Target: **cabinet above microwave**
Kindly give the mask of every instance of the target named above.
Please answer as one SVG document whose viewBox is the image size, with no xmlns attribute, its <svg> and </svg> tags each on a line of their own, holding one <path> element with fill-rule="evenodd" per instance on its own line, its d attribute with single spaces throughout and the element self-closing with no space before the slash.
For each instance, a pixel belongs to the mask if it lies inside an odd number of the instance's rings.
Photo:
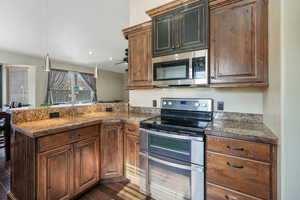
<svg viewBox="0 0 300 200">
<path fill-rule="evenodd" d="M 148 10 L 148 14 L 152 17 L 153 35 L 152 41 L 153 45 L 153 57 L 168 55 L 185 52 L 199 50 L 208 48 L 208 0 L 200 0 L 196 1 L 188 1 L 194 3 L 182 6 L 177 8 L 177 9 L 154 16 L 150 14 L 152 12 Z"/>
</svg>

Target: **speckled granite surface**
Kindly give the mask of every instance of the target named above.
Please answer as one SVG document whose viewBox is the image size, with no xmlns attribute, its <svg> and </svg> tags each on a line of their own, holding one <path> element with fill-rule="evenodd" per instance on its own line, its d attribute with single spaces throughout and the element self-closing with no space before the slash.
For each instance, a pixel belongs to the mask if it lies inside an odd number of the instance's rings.
<svg viewBox="0 0 300 200">
<path fill-rule="evenodd" d="M 53 112 L 59 112 L 61 117 L 67 117 L 71 115 L 80 115 L 90 113 L 100 112 L 104 112 L 106 108 L 113 108 L 114 113 L 115 112 L 128 112 L 128 103 L 102 103 L 100 104 L 93 104 L 69 106 L 59 106 L 43 107 L 28 109 L 21 109 L 11 110 L 13 122 L 15 124 L 25 122 L 26 122 L 49 119 L 49 114 Z"/>
<path fill-rule="evenodd" d="M 156 108 L 130 107 L 125 103 L 119 103 L 115 104 L 95 104 L 82 106 L 68 107 L 58 107 L 42 108 L 14 111 L 13 112 L 13 128 L 19 132 L 23 133 L 31 137 L 39 137 L 78 128 L 85 126 L 94 125 L 104 122 L 123 121 L 121 122 L 139 123 L 144 120 L 159 115 L 161 109 Z M 211 135 L 260 142 L 276 144 L 277 142 L 277 137 L 262 123 L 263 119 L 263 115 L 253 114 L 232 113 L 214 112 L 214 120 L 208 127 L 206 131 L 206 135 Z M 49 119 L 49 112 L 60 112 L 61 118 Z M 114 113 L 103 112 L 108 107 L 113 107 Z"/>
<path fill-rule="evenodd" d="M 277 138 L 272 132 L 264 123 L 260 122 L 249 122 L 233 120 L 215 120 L 207 127 L 206 134 L 209 135 L 238 139 L 251 141 L 258 142 L 277 144 L 278 140 Z"/>
<path fill-rule="evenodd" d="M 47 119 L 28 122 L 24 122 L 13 124 L 13 129 L 30 137 L 35 138 L 57 133 L 87 126 L 94 125 L 107 122 L 122 122 L 137 123 L 137 124 L 146 119 L 153 117 L 153 114 L 145 114 L 122 112 L 116 112 L 112 113 L 106 112 L 93 112 L 95 113 L 90 113 L 74 116 L 76 117 L 64 117 L 51 119 Z"/>
</svg>

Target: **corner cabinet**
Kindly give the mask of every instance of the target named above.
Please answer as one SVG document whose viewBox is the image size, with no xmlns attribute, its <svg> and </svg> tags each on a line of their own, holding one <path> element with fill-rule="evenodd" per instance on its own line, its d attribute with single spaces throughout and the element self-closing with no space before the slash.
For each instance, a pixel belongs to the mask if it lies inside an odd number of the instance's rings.
<svg viewBox="0 0 300 200">
<path fill-rule="evenodd" d="M 208 20 L 208 11 L 207 0 L 201 0 L 187 6 L 178 8 L 174 10 L 158 15 L 150 15 L 153 19 L 153 57 L 161 56 L 190 51 L 207 48 L 208 46 L 207 40 Z"/>
<path fill-rule="evenodd" d="M 139 89 L 152 88 L 152 47 L 151 43 L 152 39 L 152 27 L 151 22 L 147 22 L 142 24 L 128 28 L 123 30 L 125 37 L 128 38 L 128 47 L 129 45 L 128 52 L 129 56 L 128 61 L 128 89 Z"/>
<path fill-rule="evenodd" d="M 122 129 L 122 123 L 104 123 L 101 127 L 101 146 L 100 144 L 101 154 L 100 156 L 101 160 L 101 168 L 100 172 L 101 176 L 101 179 L 105 179 L 118 178 L 123 176 L 124 174 L 124 139 L 124 135 Z"/>
<path fill-rule="evenodd" d="M 253 86 L 268 86 L 268 10 L 267 12 L 268 5 L 267 0 L 210 0 L 210 59 L 211 81 L 211 87 L 230 87 Z"/>
<path fill-rule="evenodd" d="M 134 124 L 130 124 L 126 123 L 125 126 L 124 132 L 125 136 L 125 175 L 128 180 L 132 183 L 138 186 L 140 185 L 140 171 L 141 173 L 139 162 L 140 145 L 139 136 L 139 126 Z"/>
</svg>

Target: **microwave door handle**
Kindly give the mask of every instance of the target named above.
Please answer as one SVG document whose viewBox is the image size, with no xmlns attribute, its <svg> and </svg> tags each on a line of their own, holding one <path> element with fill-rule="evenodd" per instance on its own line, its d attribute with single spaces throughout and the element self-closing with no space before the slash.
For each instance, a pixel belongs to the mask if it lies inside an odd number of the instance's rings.
<svg viewBox="0 0 300 200">
<path fill-rule="evenodd" d="M 161 164 L 176 168 L 180 169 L 187 170 L 191 171 L 192 170 L 191 166 L 187 166 L 174 163 L 163 160 L 150 156 L 149 155 L 149 160 L 151 160 Z"/>
</svg>

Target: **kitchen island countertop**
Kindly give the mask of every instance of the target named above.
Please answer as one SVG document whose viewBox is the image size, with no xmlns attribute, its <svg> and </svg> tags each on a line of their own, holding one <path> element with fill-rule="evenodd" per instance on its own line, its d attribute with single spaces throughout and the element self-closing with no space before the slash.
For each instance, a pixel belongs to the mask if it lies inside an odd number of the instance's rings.
<svg viewBox="0 0 300 200">
<path fill-rule="evenodd" d="M 93 113 L 89 113 L 76 116 L 72 117 L 65 117 L 48 119 L 28 122 L 18 123 L 12 125 L 13 130 L 21 133 L 33 138 L 36 138 L 58 133 L 79 128 L 98 124 L 106 122 L 124 122 L 138 124 L 142 121 L 146 119 L 150 118 L 154 116 L 153 114 L 147 114 L 120 112 L 97 112 Z"/>
</svg>

